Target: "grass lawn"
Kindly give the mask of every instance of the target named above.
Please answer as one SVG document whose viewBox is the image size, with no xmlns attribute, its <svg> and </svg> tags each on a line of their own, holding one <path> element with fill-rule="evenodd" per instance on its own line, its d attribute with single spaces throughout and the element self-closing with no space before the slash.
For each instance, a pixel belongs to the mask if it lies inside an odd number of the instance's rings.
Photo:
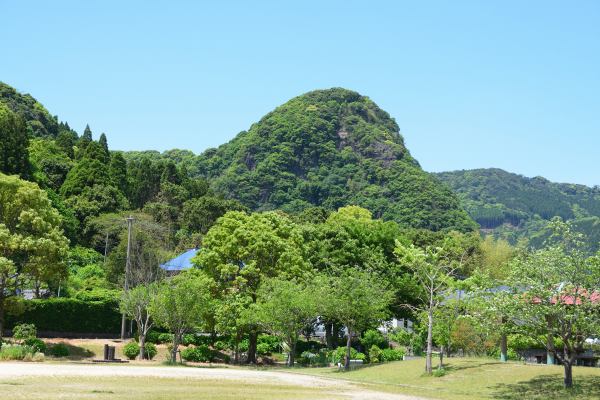
<svg viewBox="0 0 600 400">
<path fill-rule="evenodd" d="M 128 377 L 109 378 L 103 377 L 76 378 L 54 377 L 44 377 L 9 379 L 0 378 L 0 391 L 3 399 L 25 400 L 70 399 L 115 399 L 142 400 L 211 399 L 218 400 L 233 399 L 237 400 L 246 399 L 250 400 L 267 399 L 339 399 L 340 397 L 324 393 L 320 390 L 299 386 L 262 384 L 251 384 L 247 382 L 226 380 L 210 380 Z"/>
<path fill-rule="evenodd" d="M 488 359 L 466 358 L 451 358 L 446 360 L 447 374 L 440 378 L 423 376 L 424 359 L 409 360 L 365 367 L 361 369 L 348 372 L 340 372 L 331 368 L 318 368 L 295 370 L 297 372 L 360 382 L 373 389 L 390 392 L 408 394 L 436 399 L 470 399 L 543 400 L 568 399 L 600 399 L 600 368 L 574 367 L 574 378 L 575 386 L 572 391 L 565 391 L 562 387 L 563 368 L 559 366 L 527 365 L 515 362 L 503 363 Z"/>
</svg>

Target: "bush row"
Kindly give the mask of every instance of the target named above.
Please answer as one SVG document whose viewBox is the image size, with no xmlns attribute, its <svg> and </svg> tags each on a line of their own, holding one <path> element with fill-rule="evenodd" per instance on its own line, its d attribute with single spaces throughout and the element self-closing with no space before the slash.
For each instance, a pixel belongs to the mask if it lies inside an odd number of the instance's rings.
<svg viewBox="0 0 600 400">
<path fill-rule="evenodd" d="M 86 301 L 70 298 L 51 298 L 49 299 L 21 300 L 22 306 L 14 309 L 22 309 L 23 313 L 6 313 L 6 326 L 10 329 L 20 323 L 27 323 L 34 324 L 41 331 L 88 333 L 114 333 L 120 330 L 121 317 L 118 311 L 118 301 Z"/>
</svg>

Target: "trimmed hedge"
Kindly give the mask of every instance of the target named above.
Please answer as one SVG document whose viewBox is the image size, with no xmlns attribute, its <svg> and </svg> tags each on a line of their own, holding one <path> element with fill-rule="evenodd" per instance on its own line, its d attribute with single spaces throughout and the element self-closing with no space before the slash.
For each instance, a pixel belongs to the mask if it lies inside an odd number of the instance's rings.
<svg viewBox="0 0 600 400">
<path fill-rule="evenodd" d="M 10 329 L 20 323 L 33 323 L 39 331 L 90 333 L 114 333 L 120 331 L 121 317 L 118 310 L 118 303 L 114 301 L 84 301 L 72 298 L 52 298 L 48 299 L 23 300 L 25 311 L 18 315 L 6 314 L 6 327 Z"/>
</svg>

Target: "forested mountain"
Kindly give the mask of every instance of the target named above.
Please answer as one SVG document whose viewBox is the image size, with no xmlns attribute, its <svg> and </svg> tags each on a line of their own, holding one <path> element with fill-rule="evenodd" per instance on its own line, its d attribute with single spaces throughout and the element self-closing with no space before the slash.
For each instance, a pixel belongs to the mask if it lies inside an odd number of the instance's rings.
<svg viewBox="0 0 600 400">
<path fill-rule="evenodd" d="M 514 242 L 523 237 L 530 239 L 533 245 L 539 244 L 547 234 L 546 227 L 548 220 L 555 216 L 559 216 L 566 220 L 571 220 L 579 230 L 592 238 L 592 244 L 600 242 L 600 187 L 589 187 L 582 185 L 551 182 L 541 177 L 529 178 L 499 169 L 477 169 L 438 173 L 436 177 L 447 184 L 456 192 L 469 215 L 478 222 L 483 230 L 508 239 Z"/>
<path fill-rule="evenodd" d="M 405 146 L 397 124 L 389 115 L 368 98 L 355 92 L 339 88 L 310 92 L 292 99 L 265 116 L 258 122 L 229 142 L 216 149 L 207 150 L 198 158 L 198 173 L 207 178 L 214 190 L 228 198 L 236 199 L 253 210 L 281 209 L 292 214 L 316 205 L 332 211 L 347 204 L 359 205 L 370 210 L 376 218 L 396 221 L 405 226 L 435 230 L 454 229 L 467 232 L 476 226 L 461 208 L 458 199 L 448 188 L 422 169 Z"/>
</svg>

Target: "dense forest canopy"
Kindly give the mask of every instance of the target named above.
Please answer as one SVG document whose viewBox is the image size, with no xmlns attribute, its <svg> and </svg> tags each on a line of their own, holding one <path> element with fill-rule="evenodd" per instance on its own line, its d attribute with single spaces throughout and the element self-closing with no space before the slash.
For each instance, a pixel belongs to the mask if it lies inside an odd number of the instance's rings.
<svg viewBox="0 0 600 400">
<path fill-rule="evenodd" d="M 345 205 L 354 204 L 369 209 L 376 218 L 395 221 L 408 227 L 442 230 L 455 229 L 461 231 L 473 230 L 476 226 L 460 207 L 458 200 L 448 188 L 422 169 L 405 146 L 397 122 L 367 97 L 346 89 L 334 88 L 310 92 L 292 99 L 268 114 L 246 132 L 241 133 L 229 143 L 203 153 L 198 160 L 198 172 L 211 182 L 211 187 L 228 198 L 234 198 L 253 210 L 281 209 L 293 213 L 315 206 L 322 206 L 330 211 Z"/>
<path fill-rule="evenodd" d="M 515 242 L 522 238 L 528 239 L 532 245 L 539 246 L 549 233 L 548 223 L 555 215 L 573 222 L 575 229 L 583 233 L 591 239 L 590 244 L 595 250 L 600 239 L 600 187 L 588 187 L 584 185 L 551 182 L 541 177 L 529 178 L 499 169 L 476 169 L 440 173 L 436 174 L 439 179 L 451 187 L 459 197 L 464 208 L 483 230 Z"/>
</svg>

